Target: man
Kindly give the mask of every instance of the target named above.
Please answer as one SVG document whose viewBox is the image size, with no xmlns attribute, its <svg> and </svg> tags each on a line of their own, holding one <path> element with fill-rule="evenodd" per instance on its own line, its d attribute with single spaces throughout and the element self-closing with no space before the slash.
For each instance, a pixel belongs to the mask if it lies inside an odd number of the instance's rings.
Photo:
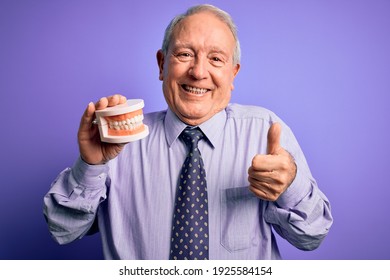
<svg viewBox="0 0 390 280">
<path fill-rule="evenodd" d="M 239 71 L 240 49 L 235 27 L 228 13 L 209 5 L 200 5 L 173 19 L 166 30 L 162 49 L 156 55 L 165 98 L 169 108 L 165 111 L 147 114 L 144 121 L 149 127 L 150 133 L 147 138 L 123 145 L 100 143 L 97 127 L 93 123 L 95 110 L 124 103 L 126 98 L 120 95 L 101 98 L 96 104 L 90 103 L 82 117 L 78 134 L 80 157 L 72 168 L 67 168 L 58 176 L 44 200 L 44 213 L 54 239 L 63 245 L 94 231 L 96 225 L 101 234 L 105 259 L 281 259 L 272 229 L 299 249 L 312 250 L 318 247 L 327 234 L 332 223 L 329 201 L 319 189 L 309 170 L 303 154 L 292 132 L 274 113 L 259 107 L 229 104 L 234 79 Z"/>
</svg>

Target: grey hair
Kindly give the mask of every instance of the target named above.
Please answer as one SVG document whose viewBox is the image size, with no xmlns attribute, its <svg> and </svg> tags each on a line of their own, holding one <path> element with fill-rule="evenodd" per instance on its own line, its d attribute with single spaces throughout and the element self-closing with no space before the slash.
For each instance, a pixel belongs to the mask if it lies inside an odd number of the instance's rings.
<svg viewBox="0 0 390 280">
<path fill-rule="evenodd" d="M 194 6 L 188 9 L 185 13 L 178 15 L 171 20 L 165 31 L 162 47 L 162 52 L 163 50 L 164 55 L 167 55 L 168 49 L 172 38 L 172 34 L 174 29 L 177 24 L 187 17 L 205 11 L 210 12 L 220 19 L 223 22 L 227 24 L 232 33 L 235 40 L 235 48 L 233 54 L 233 64 L 237 64 L 240 63 L 241 56 L 241 52 L 240 45 L 237 34 L 237 28 L 230 15 L 226 12 L 212 5 L 206 4 Z"/>
</svg>

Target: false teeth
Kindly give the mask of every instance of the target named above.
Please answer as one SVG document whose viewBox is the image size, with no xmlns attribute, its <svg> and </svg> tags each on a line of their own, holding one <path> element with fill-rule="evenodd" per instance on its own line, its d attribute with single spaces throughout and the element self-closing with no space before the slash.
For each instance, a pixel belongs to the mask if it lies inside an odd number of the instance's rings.
<svg viewBox="0 0 390 280">
<path fill-rule="evenodd" d="M 110 129 L 123 130 L 132 130 L 142 125 L 143 115 L 137 115 L 137 116 L 120 121 L 113 121 L 107 118 L 106 118 L 108 125 Z"/>
<path fill-rule="evenodd" d="M 126 103 L 96 111 L 96 116 L 99 127 L 100 137 L 102 142 L 115 143 L 125 143 L 139 140 L 147 136 L 149 133 L 148 127 L 143 122 L 144 118 L 142 109 L 144 106 L 143 100 L 139 99 L 130 99 Z"/>
</svg>

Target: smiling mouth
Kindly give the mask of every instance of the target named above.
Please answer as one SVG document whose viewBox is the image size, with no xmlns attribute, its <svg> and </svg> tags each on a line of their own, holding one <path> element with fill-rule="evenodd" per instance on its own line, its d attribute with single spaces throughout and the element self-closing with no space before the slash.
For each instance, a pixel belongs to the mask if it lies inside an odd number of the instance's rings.
<svg viewBox="0 0 390 280">
<path fill-rule="evenodd" d="M 204 94 L 209 91 L 210 91 L 210 89 L 202 88 L 193 87 L 185 84 L 184 84 L 182 86 L 181 84 L 182 90 L 183 88 L 186 92 L 199 95 Z"/>
</svg>

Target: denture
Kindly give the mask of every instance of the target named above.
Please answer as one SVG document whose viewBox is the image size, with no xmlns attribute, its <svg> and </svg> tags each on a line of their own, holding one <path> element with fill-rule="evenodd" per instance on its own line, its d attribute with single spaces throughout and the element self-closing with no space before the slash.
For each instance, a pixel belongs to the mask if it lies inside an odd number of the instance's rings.
<svg viewBox="0 0 390 280">
<path fill-rule="evenodd" d="M 147 136 L 149 133 L 148 127 L 143 122 L 144 117 L 142 108 L 144 107 L 144 103 L 142 99 L 129 99 L 126 103 L 96 111 L 96 120 L 99 127 L 100 137 L 102 142 L 115 143 L 125 143 L 139 140 Z"/>
</svg>

